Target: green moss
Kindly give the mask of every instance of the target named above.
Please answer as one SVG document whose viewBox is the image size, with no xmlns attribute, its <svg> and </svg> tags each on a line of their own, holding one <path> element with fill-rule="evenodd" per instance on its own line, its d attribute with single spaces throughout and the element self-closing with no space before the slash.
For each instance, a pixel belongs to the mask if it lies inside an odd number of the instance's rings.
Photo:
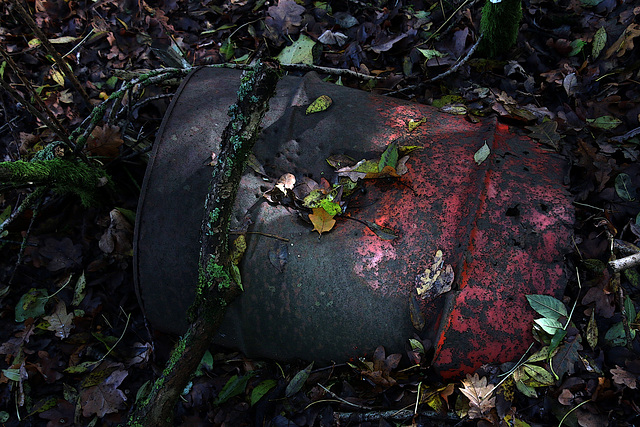
<svg viewBox="0 0 640 427">
<path fill-rule="evenodd" d="M 517 38 L 520 22 L 522 18 L 522 7 L 521 0 L 503 0 L 499 3 L 492 3 L 488 0 L 482 10 L 482 14 L 480 26 L 483 39 L 480 45 L 480 50 L 489 56 L 494 57 L 511 49 L 514 45 Z"/>
<path fill-rule="evenodd" d="M 55 192 L 63 194 L 72 193 L 79 196 L 83 205 L 87 207 L 96 202 L 98 188 L 103 187 L 113 190 L 113 183 L 104 170 L 98 167 L 93 167 L 83 162 L 66 160 L 58 158 L 46 160 L 36 160 L 29 162 L 22 161 L 6 162 L 0 162 L 0 173 L 5 177 L 4 181 L 19 185 L 31 184 L 52 186 Z M 107 182 L 103 183 L 105 177 Z"/>
</svg>

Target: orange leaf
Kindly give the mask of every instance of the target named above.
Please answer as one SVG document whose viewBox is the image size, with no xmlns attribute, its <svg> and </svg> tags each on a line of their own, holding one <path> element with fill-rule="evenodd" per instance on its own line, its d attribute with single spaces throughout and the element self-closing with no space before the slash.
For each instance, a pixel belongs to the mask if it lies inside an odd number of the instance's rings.
<svg viewBox="0 0 640 427">
<path fill-rule="evenodd" d="M 314 231 L 316 231 L 320 234 L 330 231 L 332 229 L 336 222 L 330 214 L 326 212 L 323 208 L 313 208 L 313 213 L 309 214 L 309 218 L 314 226 Z"/>
</svg>

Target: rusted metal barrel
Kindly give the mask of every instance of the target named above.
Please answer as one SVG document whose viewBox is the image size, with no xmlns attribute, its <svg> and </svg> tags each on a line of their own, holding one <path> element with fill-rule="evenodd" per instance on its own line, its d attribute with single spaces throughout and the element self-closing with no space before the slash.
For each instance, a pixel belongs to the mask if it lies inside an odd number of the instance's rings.
<svg viewBox="0 0 640 427">
<path fill-rule="evenodd" d="M 528 346 L 533 312 L 526 303 L 526 294 L 549 294 L 560 298 L 565 286 L 564 255 L 569 251 L 573 217 L 570 197 L 562 184 L 564 159 L 491 119 L 477 124 L 424 105 L 383 97 L 321 81 L 313 72 L 303 77 L 285 77 L 280 82 L 254 153 L 271 182 L 247 167 L 237 198 L 232 228 L 248 224 L 247 247 L 241 266 L 244 294 L 230 306 L 216 343 L 240 349 L 248 356 L 281 359 L 301 358 L 327 364 L 369 354 L 380 344 L 389 352 L 402 352 L 408 339 L 416 334 L 435 343 L 434 366 L 446 377 L 456 376 L 490 362 L 502 362 L 518 358 Z M 150 323 L 159 330 L 179 334 L 186 329 L 185 313 L 194 297 L 198 265 L 200 228 L 211 169 L 211 154 L 218 149 L 221 133 L 228 122 L 227 109 L 234 102 L 241 73 L 232 70 L 202 69 L 191 74 L 181 86 L 168 111 L 156 141 L 143 186 L 137 216 L 134 258 L 138 296 Z M 423 147 L 410 155 L 405 176 L 391 180 L 365 180 L 360 191 L 349 200 L 346 216 L 356 219 L 339 218 L 333 230 L 320 236 L 293 209 L 268 203 L 262 196 L 282 174 L 330 179 L 336 174 L 325 159 L 340 153 L 356 160 L 378 158 L 391 141 Z M 417 285 L 439 249 L 456 276 L 451 291 L 418 304 L 426 325 L 419 333 L 411 321 L 410 307 Z M 322 113 L 305 115 L 306 107 L 320 95 L 332 97 L 333 105 Z M 381 238 L 362 222 L 388 227 L 398 236 L 390 241 Z M 485 142 L 491 151 L 482 163 L 474 162 L 474 155 Z M 407 130 L 408 121 L 427 120 L 413 131 Z"/>
</svg>

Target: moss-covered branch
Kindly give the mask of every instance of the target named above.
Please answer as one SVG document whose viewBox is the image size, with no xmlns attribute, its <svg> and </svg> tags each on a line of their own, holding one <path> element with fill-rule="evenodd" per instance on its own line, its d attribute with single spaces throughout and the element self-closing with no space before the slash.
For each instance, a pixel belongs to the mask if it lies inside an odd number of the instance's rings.
<svg viewBox="0 0 640 427">
<path fill-rule="evenodd" d="M 75 161 L 58 158 L 44 160 L 0 162 L 0 182 L 18 187 L 32 185 L 42 187 L 50 187 L 55 191 L 62 194 L 72 193 L 79 196 L 84 207 L 94 204 L 99 187 L 110 188 L 112 184 L 106 173 L 102 168 L 90 166 L 82 161 Z"/>
<path fill-rule="evenodd" d="M 273 96 L 278 79 L 278 71 L 275 66 L 259 62 L 254 68 L 243 75 L 236 103 L 229 110 L 231 120 L 223 132 L 218 161 L 213 173 L 211 184 L 205 207 L 205 213 L 201 231 L 201 250 L 197 296 L 190 310 L 190 326 L 185 335 L 179 340 L 163 373 L 156 381 L 149 396 L 138 404 L 129 421 L 129 425 L 139 425 L 168 426 L 173 425 L 173 413 L 178 399 L 200 362 L 222 321 L 227 306 L 241 291 L 241 287 L 234 277 L 228 252 L 228 225 L 246 158 L 251 151 L 257 138 L 261 121 L 268 108 L 269 99 Z"/>
</svg>

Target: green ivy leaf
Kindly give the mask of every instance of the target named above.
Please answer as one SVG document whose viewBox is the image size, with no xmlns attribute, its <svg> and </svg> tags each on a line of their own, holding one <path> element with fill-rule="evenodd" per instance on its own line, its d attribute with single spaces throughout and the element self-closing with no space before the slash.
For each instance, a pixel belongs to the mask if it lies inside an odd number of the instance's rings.
<svg viewBox="0 0 640 427">
<path fill-rule="evenodd" d="M 556 320 L 562 317 L 567 317 L 567 312 L 566 308 L 562 302 L 551 296 L 545 295 L 525 295 L 531 307 L 538 313 L 546 318 Z"/>
</svg>

